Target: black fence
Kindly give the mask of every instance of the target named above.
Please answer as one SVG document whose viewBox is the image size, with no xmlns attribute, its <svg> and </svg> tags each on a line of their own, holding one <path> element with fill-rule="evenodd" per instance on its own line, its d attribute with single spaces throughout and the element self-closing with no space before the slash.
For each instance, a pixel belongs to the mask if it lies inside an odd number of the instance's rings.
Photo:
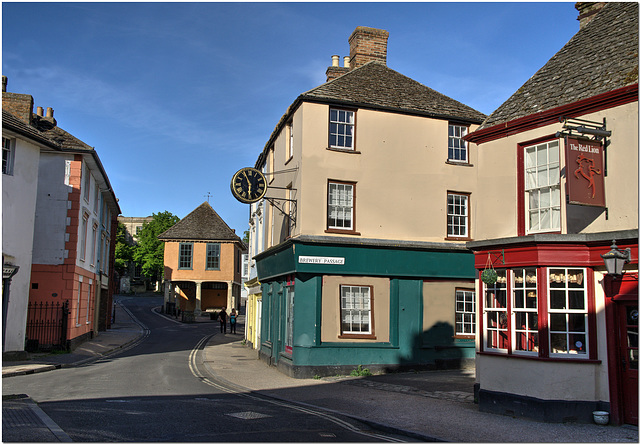
<svg viewBox="0 0 640 444">
<path fill-rule="evenodd" d="M 62 302 L 37 302 L 28 304 L 28 310 L 26 334 L 26 351 L 32 352 L 40 350 L 63 349 L 68 349 L 69 345 L 67 339 L 67 330 L 69 310 L 68 301 Z"/>
</svg>

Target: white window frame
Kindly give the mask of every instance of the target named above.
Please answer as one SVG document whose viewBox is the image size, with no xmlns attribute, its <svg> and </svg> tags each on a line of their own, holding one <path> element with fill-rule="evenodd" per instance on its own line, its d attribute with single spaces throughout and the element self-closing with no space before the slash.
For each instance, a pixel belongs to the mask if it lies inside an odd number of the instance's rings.
<svg viewBox="0 0 640 444">
<path fill-rule="evenodd" d="M 91 180 L 91 176 L 89 167 L 85 165 L 84 172 L 86 175 L 84 178 L 83 182 L 84 190 L 83 194 L 84 200 L 88 203 L 90 199 Z"/>
<path fill-rule="evenodd" d="M 527 233 L 555 232 L 561 230 L 561 200 L 560 177 L 560 144 L 558 140 L 550 141 L 524 147 L 525 221 Z"/>
<path fill-rule="evenodd" d="M 327 205 L 327 225 L 328 229 L 336 230 L 353 231 L 355 228 L 354 212 L 355 204 L 355 184 L 333 181 L 328 182 Z"/>
<path fill-rule="evenodd" d="M 7 138 L 3 136 L 2 139 L 3 156 L 2 159 L 2 173 L 6 175 L 13 175 L 14 168 L 15 150 L 15 139 Z"/>
<path fill-rule="evenodd" d="M 330 108 L 329 113 L 329 147 L 332 148 L 344 150 L 355 150 L 355 111 L 336 108 Z"/>
<path fill-rule="evenodd" d="M 340 327 L 341 335 L 373 335 L 372 301 L 372 287 L 360 285 L 340 285 Z M 354 329 L 354 325 L 358 325 L 359 329 Z M 362 329 L 365 324 L 367 326 L 366 330 Z M 351 328 L 344 328 L 348 324 Z"/>
<path fill-rule="evenodd" d="M 110 241 L 110 237 L 106 236 L 105 239 L 104 260 L 103 267 L 104 265 L 104 274 L 108 275 L 109 271 L 109 255 Z"/>
<path fill-rule="evenodd" d="M 451 192 L 447 192 L 447 237 L 452 238 L 469 238 L 469 194 Z"/>
<path fill-rule="evenodd" d="M 88 289 L 87 307 L 86 314 L 86 324 L 90 324 L 91 323 L 89 314 L 90 314 L 91 291 L 93 282 L 92 279 L 89 280 Z"/>
<path fill-rule="evenodd" d="M 79 318 L 80 320 L 80 310 L 81 298 L 82 288 L 83 278 L 84 277 L 80 276 L 78 282 L 77 304 L 76 309 L 76 327 L 80 326 Z"/>
<path fill-rule="evenodd" d="M 493 285 L 483 284 L 483 349 L 487 352 L 508 354 L 508 340 L 507 343 L 507 348 L 499 348 L 499 335 L 508 335 L 509 330 L 508 313 L 508 290 L 506 280 L 506 270 L 496 270 L 498 277 L 498 281 Z M 499 307 L 495 304 L 488 304 L 489 300 L 498 301 L 499 297 L 489 298 L 489 294 L 496 294 L 503 293 L 503 306 Z M 494 347 L 489 347 L 489 334 L 495 339 L 491 342 L 497 345 Z M 495 327 L 490 325 L 491 318 L 495 318 L 496 323 Z M 501 328 L 500 321 L 504 321 L 505 327 Z"/>
<path fill-rule="evenodd" d="M 294 143 L 293 124 L 293 120 L 290 120 L 287 126 L 288 134 L 287 159 L 284 160 L 286 161 L 290 160 L 293 156 Z"/>
<path fill-rule="evenodd" d="M 458 336 L 474 336 L 476 331 L 476 308 L 475 291 L 467 289 L 455 289 L 455 334 Z"/>
<path fill-rule="evenodd" d="M 95 266 L 97 255 L 97 236 L 98 224 L 94 221 L 92 228 L 92 249 L 90 257 L 90 264 L 91 266 Z"/>
<path fill-rule="evenodd" d="M 83 212 L 80 237 L 80 260 L 85 262 L 86 258 L 87 239 L 88 229 L 88 225 L 89 213 Z"/>
<path fill-rule="evenodd" d="M 285 348 L 286 352 L 292 351 L 293 346 L 293 342 L 294 334 L 293 336 L 294 320 L 294 300 L 295 294 L 294 285 L 290 285 L 286 287 L 286 300 L 287 308 L 286 315 Z"/>
<path fill-rule="evenodd" d="M 450 123 L 448 127 L 448 161 L 459 163 L 469 163 L 468 143 L 462 138 L 468 134 L 468 127 L 463 125 L 458 125 Z"/>
<path fill-rule="evenodd" d="M 517 268 L 511 270 L 511 287 L 510 291 L 511 295 L 511 345 L 513 354 L 538 356 L 540 344 L 539 329 L 538 299 L 537 270 L 534 266 L 527 268 Z M 537 338 L 537 343 L 533 350 L 518 350 L 518 336 L 523 334 L 528 338 L 530 334 L 535 334 Z M 524 327 L 520 326 L 523 324 L 517 322 L 518 315 L 525 317 Z M 518 293 L 522 293 L 522 307 L 518 306 Z M 536 328 L 532 328 L 533 318 L 535 319 Z M 530 306 L 532 300 L 533 302 L 533 307 Z"/>
<path fill-rule="evenodd" d="M 546 282 L 547 288 L 547 301 L 549 341 L 549 357 L 559 358 L 589 359 L 590 352 L 589 347 L 589 316 L 588 307 L 589 303 L 587 289 L 587 276 L 586 269 L 578 267 L 549 267 L 547 270 Z M 571 351 L 569 346 L 572 335 L 583 335 L 584 339 L 583 344 L 585 350 L 581 353 Z M 552 304 L 553 292 L 562 292 L 563 290 L 565 294 L 566 308 L 552 308 Z M 554 343 L 552 337 L 557 336 L 565 335 L 567 348 L 566 352 L 554 352 Z M 584 331 L 570 331 L 570 319 L 572 316 L 578 318 L 583 316 L 584 322 Z M 575 294 L 582 293 L 582 300 L 583 308 L 571 308 L 571 293 Z M 554 323 L 551 317 L 555 315 L 556 318 L 564 314 L 565 322 L 565 330 L 554 329 Z M 572 277 L 579 277 L 578 281 L 571 283 Z M 552 277 L 556 286 L 552 287 Z M 572 288 L 572 284 L 581 286 Z"/>
</svg>

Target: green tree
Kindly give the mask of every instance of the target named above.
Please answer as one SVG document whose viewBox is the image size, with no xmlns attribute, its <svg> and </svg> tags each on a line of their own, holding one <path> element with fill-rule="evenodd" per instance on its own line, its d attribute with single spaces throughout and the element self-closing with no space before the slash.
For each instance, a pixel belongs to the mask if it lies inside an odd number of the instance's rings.
<svg viewBox="0 0 640 444">
<path fill-rule="evenodd" d="M 130 244 L 127 239 L 127 233 L 125 225 L 119 222 L 116 235 L 115 256 L 115 269 L 120 275 L 124 274 L 133 260 L 134 250 L 134 246 Z"/>
<path fill-rule="evenodd" d="M 246 246 L 250 245 L 249 244 L 250 238 L 250 231 L 246 229 L 243 235 L 243 241 Z"/>
<path fill-rule="evenodd" d="M 141 265 L 143 275 L 157 281 L 162 278 L 164 269 L 164 243 L 158 239 L 159 235 L 174 225 L 179 221 L 178 217 L 167 211 L 153 214 L 153 220 L 144 223 L 138 235 L 138 238 L 133 257 L 135 261 Z"/>
</svg>

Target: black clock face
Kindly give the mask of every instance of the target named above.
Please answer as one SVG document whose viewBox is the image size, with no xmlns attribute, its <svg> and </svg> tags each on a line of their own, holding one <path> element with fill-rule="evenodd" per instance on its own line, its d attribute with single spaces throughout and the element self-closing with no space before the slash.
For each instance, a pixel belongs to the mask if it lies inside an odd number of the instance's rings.
<svg viewBox="0 0 640 444">
<path fill-rule="evenodd" d="M 254 168 L 243 168 L 234 174 L 231 183 L 231 191 L 234 197 L 241 202 L 246 203 L 252 203 L 258 201 L 265 195 L 267 188 L 265 177 L 262 172 Z"/>
</svg>

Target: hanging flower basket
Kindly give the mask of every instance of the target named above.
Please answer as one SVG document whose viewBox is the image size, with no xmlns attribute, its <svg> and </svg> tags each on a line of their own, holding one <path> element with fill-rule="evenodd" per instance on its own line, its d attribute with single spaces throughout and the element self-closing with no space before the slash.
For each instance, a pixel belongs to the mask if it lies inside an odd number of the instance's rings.
<svg viewBox="0 0 640 444">
<path fill-rule="evenodd" d="M 482 271 L 480 276 L 482 281 L 486 284 L 488 285 L 492 285 L 497 281 L 497 277 L 498 277 L 497 273 L 493 268 L 489 268 Z"/>
</svg>

